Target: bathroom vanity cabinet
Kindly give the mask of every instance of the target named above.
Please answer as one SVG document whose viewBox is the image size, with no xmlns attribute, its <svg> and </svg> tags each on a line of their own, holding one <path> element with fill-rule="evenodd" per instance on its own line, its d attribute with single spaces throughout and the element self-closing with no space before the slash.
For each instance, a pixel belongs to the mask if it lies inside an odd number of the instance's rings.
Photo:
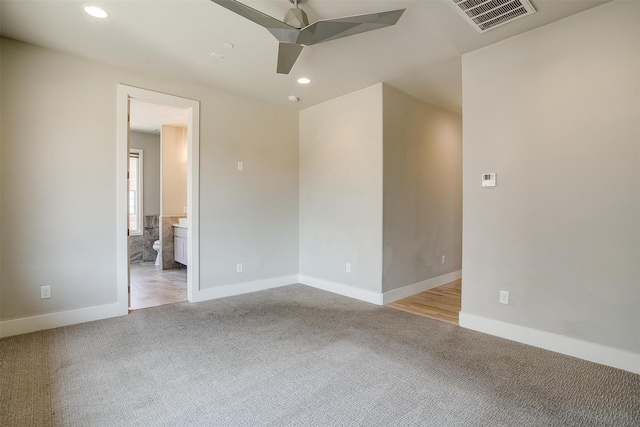
<svg viewBox="0 0 640 427">
<path fill-rule="evenodd" d="M 187 228 L 183 226 L 174 225 L 174 255 L 175 261 L 184 265 L 187 265 Z"/>
</svg>

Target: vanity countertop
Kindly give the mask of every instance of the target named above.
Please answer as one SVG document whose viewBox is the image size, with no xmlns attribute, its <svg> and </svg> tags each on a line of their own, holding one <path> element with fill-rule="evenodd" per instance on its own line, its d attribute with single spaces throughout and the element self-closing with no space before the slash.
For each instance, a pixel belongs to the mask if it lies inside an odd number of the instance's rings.
<svg viewBox="0 0 640 427">
<path fill-rule="evenodd" d="M 176 223 L 177 224 L 171 224 L 174 226 L 172 227 L 185 228 L 186 230 L 187 226 L 188 225 L 183 225 Z"/>
</svg>

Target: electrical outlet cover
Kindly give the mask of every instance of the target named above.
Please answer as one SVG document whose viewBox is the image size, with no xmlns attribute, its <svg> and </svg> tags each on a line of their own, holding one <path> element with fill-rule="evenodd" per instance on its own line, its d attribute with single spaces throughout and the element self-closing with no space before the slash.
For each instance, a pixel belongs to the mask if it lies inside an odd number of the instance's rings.
<svg viewBox="0 0 640 427">
<path fill-rule="evenodd" d="M 509 304 L 509 292 L 507 291 L 502 290 L 500 291 L 499 302 L 502 304 Z"/>
</svg>

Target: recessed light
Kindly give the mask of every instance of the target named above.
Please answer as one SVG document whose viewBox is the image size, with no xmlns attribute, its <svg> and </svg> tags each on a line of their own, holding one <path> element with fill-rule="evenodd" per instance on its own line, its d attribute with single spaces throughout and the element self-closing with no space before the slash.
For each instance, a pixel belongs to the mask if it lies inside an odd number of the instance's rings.
<svg viewBox="0 0 640 427">
<path fill-rule="evenodd" d="M 83 5 L 83 10 L 88 14 L 96 18 L 103 19 L 107 18 L 109 15 L 106 11 L 96 6 L 92 5 Z"/>
<path fill-rule="evenodd" d="M 306 85 L 310 83 L 311 81 L 310 79 L 305 77 L 302 77 L 297 80 L 297 81 L 299 84 Z"/>
<path fill-rule="evenodd" d="M 289 97 L 288 95 L 288 100 L 292 102 L 294 102 L 294 103 L 299 101 L 299 98 L 298 97 L 294 95 L 290 95 Z"/>
<path fill-rule="evenodd" d="M 235 47 L 234 44 L 230 43 L 224 43 L 223 46 L 228 49 L 231 49 Z"/>
<path fill-rule="evenodd" d="M 217 59 L 219 60 L 224 59 L 224 55 L 220 54 L 216 52 L 212 52 L 210 55 L 212 58 Z"/>
</svg>

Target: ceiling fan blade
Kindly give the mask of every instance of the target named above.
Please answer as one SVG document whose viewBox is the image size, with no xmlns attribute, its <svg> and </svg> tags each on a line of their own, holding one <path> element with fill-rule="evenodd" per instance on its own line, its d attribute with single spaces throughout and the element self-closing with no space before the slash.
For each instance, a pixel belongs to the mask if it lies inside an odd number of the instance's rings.
<svg viewBox="0 0 640 427">
<path fill-rule="evenodd" d="M 405 9 L 332 19 L 320 20 L 301 29 L 292 26 L 234 0 L 210 0 L 213 2 L 265 28 L 280 41 L 278 55 L 277 73 L 288 75 L 305 45 L 311 45 L 394 25 L 404 13 Z"/>
<path fill-rule="evenodd" d="M 213 2 L 261 26 L 265 28 L 281 42 L 285 42 L 294 43 L 298 35 L 299 29 L 293 27 L 285 23 L 237 1 L 233 0 L 210 0 Z"/>
<path fill-rule="evenodd" d="M 289 73 L 301 52 L 304 46 L 294 43 L 282 43 L 282 41 L 279 45 L 278 56 L 277 73 L 282 74 L 289 74 Z"/>
<path fill-rule="evenodd" d="M 406 9 L 352 16 L 341 18 L 320 20 L 300 30 L 296 42 L 306 46 L 328 41 L 353 35 L 377 29 L 395 25 Z"/>
</svg>

